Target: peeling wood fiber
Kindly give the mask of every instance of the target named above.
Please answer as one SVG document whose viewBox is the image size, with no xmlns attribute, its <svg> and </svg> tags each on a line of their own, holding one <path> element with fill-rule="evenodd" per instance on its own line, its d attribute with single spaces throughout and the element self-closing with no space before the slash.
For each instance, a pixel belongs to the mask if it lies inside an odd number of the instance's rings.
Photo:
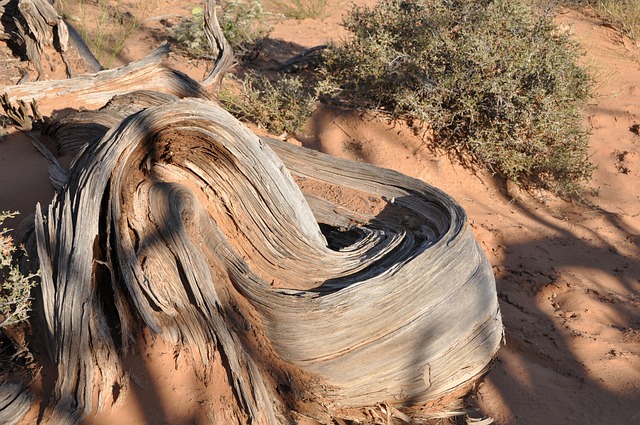
<svg viewBox="0 0 640 425">
<path fill-rule="evenodd" d="M 80 135 L 88 115 L 51 125 L 63 147 L 79 153 L 64 185 L 48 208 L 36 215 L 37 246 L 42 270 L 42 309 L 47 338 L 58 373 L 53 399 L 44 417 L 52 423 L 76 422 L 93 408 L 94 390 L 101 395 L 125 378 L 119 360 L 132 342 L 141 323 L 167 339 L 194 347 L 195 355 L 206 364 L 217 351 L 224 354 L 238 401 L 252 423 L 281 423 L 289 421 L 292 409 L 326 422 L 331 417 L 362 419 L 366 408 L 385 404 L 417 420 L 443 412 L 421 408 L 465 391 L 486 372 L 500 345 L 502 326 L 492 269 L 469 229 L 465 212 L 450 196 L 420 180 L 363 163 L 350 162 L 274 140 L 259 138 L 211 100 L 158 98 L 119 118 L 99 118 L 103 135 L 92 128 L 82 144 L 65 135 L 65 127 Z M 368 211 L 337 202 L 337 193 L 362 200 Z M 284 383 L 291 391 L 276 391 Z"/>
</svg>

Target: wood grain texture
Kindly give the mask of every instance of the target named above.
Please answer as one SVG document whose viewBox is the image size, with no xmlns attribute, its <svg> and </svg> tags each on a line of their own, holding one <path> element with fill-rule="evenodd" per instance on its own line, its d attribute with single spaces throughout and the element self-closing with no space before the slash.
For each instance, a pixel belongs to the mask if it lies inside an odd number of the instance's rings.
<svg viewBox="0 0 640 425">
<path fill-rule="evenodd" d="M 181 97 L 209 97 L 203 86 L 182 73 L 164 66 L 162 62 L 171 49 L 166 45 L 161 45 L 146 57 L 140 60 L 132 62 L 119 68 L 100 71 L 93 74 L 82 75 L 62 80 L 44 81 L 37 81 L 11 86 L 4 87 L 1 92 L 7 94 L 10 102 L 36 100 L 40 102 L 47 100 L 55 100 L 60 103 L 59 108 L 82 105 L 91 108 L 100 108 L 114 96 L 140 90 L 152 90 L 158 92 L 169 93 Z"/>
<path fill-rule="evenodd" d="M 7 425 L 15 425 L 29 409 L 35 398 L 26 388 L 23 384 L 4 381 L 0 383 L 0 423 Z"/>
<path fill-rule="evenodd" d="M 369 410 L 384 407 L 417 420 L 450 414 L 461 406 L 455 402 L 486 372 L 499 347 L 503 332 L 492 270 L 468 228 L 465 212 L 451 197 L 424 182 L 372 165 L 342 160 L 271 139 L 259 138 L 210 100 L 161 98 L 156 101 L 141 101 L 142 108 L 82 146 L 66 183 L 46 212 L 36 214 L 36 230 L 42 270 L 42 294 L 48 339 L 59 374 L 53 401 L 45 417 L 52 423 L 75 422 L 92 408 L 93 390 L 104 393 L 116 382 L 126 387 L 119 361 L 142 324 L 171 341 L 192 346 L 196 357 L 206 364 L 217 351 L 224 354 L 238 403 L 255 423 L 286 423 L 294 410 L 327 423 L 332 417 L 365 420 Z M 58 135 L 86 118 L 57 124 Z"/>
<path fill-rule="evenodd" d="M 48 48 L 60 56 L 65 65 L 65 70 L 68 77 L 80 72 L 86 71 L 97 72 L 102 68 L 75 29 L 67 23 L 57 13 L 50 2 L 43 0 L 2 0 L 0 4 L 0 39 L 6 40 L 11 47 L 21 55 L 23 59 L 31 62 L 36 70 L 38 80 L 42 79 L 44 66 L 42 59 L 47 57 Z"/>
<path fill-rule="evenodd" d="M 166 45 L 144 59 L 118 69 L 57 81 L 28 83 L 4 88 L 10 100 L 55 99 L 61 108 L 83 104 L 96 109 L 52 121 L 44 131 L 56 140 L 60 153 L 77 155 L 67 172 L 48 154 L 57 194 L 49 206 L 37 209 L 32 237 L 25 246 L 36 248 L 42 280 L 37 298 L 39 327 L 56 370 L 54 389 L 41 421 L 52 424 L 76 424 L 95 408 L 100 409 L 111 399 L 113 388 L 126 392 L 128 379 L 122 361 L 145 328 L 193 354 L 193 364 L 205 378 L 215 355 L 223 362 L 239 408 L 249 424 L 293 423 L 297 412 L 326 424 L 337 418 L 386 424 L 392 418 L 415 421 L 461 413 L 461 399 L 490 367 L 503 336 L 492 269 L 469 230 L 464 210 L 448 195 L 422 181 L 375 166 L 343 160 L 267 138 L 259 138 L 214 102 L 208 87 L 214 92 L 234 59 L 215 19 L 214 1 L 207 2 L 206 31 L 217 62 L 202 85 L 162 64 Z"/>
</svg>

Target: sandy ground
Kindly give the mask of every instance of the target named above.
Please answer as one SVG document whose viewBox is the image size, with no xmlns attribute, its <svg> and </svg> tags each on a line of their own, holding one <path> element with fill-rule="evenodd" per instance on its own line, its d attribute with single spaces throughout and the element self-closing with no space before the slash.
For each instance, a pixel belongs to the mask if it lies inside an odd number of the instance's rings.
<svg viewBox="0 0 640 425">
<path fill-rule="evenodd" d="M 298 137 L 303 145 L 334 155 L 394 169 L 442 188 L 464 206 L 476 236 L 494 268 L 506 334 L 506 340 L 493 369 L 478 389 L 474 402 L 479 409 L 478 415 L 493 418 L 497 424 L 640 424 L 640 136 L 632 130 L 640 121 L 640 48 L 614 30 L 576 12 L 566 11 L 558 16 L 558 22 L 572 30 L 585 49 L 584 63 L 593 68 L 599 80 L 598 95 L 585 111 L 585 123 L 591 130 L 592 161 L 598 166 L 591 184 L 599 190 L 599 196 L 589 198 L 592 208 L 546 196 L 530 196 L 500 182 L 485 173 L 468 171 L 443 156 L 434 155 L 421 141 L 400 125 L 389 125 L 384 119 L 329 109 L 319 110 L 308 125 L 306 137 Z M 227 423 L 233 419 L 217 407 L 230 402 L 230 393 L 223 391 L 225 377 L 216 385 L 205 386 L 186 368 L 184 359 L 173 360 L 173 348 L 148 338 L 148 346 L 141 346 L 128 365 L 133 377 L 129 390 L 112 408 L 86 418 L 85 424 L 158 424 Z M 23 136 L 13 132 L 0 143 L 0 210 L 33 211 L 36 201 L 47 205 L 54 191 L 48 185 L 46 162 Z M 330 15 L 322 20 L 283 20 L 275 27 L 262 59 L 266 66 L 275 65 L 299 51 L 345 35 L 340 16 L 349 5 L 330 0 Z M 188 15 L 192 5 L 166 0 L 145 8 L 147 16 L 132 41 L 112 67 L 142 57 L 159 44 L 167 30 L 161 23 L 167 16 Z M 174 65 L 198 79 L 204 73 L 203 64 L 174 57 Z M 15 83 L 20 74 L 5 72 L 2 78 L 4 84 Z M 38 414 L 36 405 L 22 423 L 33 423 Z"/>
</svg>

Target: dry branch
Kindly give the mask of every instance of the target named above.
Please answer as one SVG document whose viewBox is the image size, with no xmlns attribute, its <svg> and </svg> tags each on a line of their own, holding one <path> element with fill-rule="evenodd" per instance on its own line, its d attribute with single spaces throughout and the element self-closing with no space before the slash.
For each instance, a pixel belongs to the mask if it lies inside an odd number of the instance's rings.
<svg viewBox="0 0 640 425">
<path fill-rule="evenodd" d="M 63 80 L 47 81 L 40 81 L 5 87 L 2 91 L 7 94 L 10 102 L 53 99 L 59 100 L 66 99 L 76 105 L 80 104 L 90 107 L 101 107 L 114 96 L 139 90 L 151 90 L 173 94 L 179 97 L 208 97 L 206 90 L 196 82 L 178 71 L 172 70 L 161 63 L 170 50 L 167 45 L 163 45 L 143 59 L 113 70 L 105 70 L 94 74 L 84 75 Z"/>
<path fill-rule="evenodd" d="M 60 55 L 66 67 L 67 77 L 71 76 L 79 70 L 89 70 L 95 73 L 102 68 L 75 30 L 64 21 L 56 12 L 51 4 L 45 0 L 1 0 L 0 5 L 0 32 L 4 35 L 0 38 L 7 41 L 25 59 L 30 61 L 36 69 L 38 81 L 42 76 L 43 70 L 42 57 L 46 55 L 46 48 L 51 47 Z M 80 69 L 74 69 L 71 64 L 70 52 L 74 54 L 75 61 L 82 63 Z"/>
<path fill-rule="evenodd" d="M 210 47 L 214 57 L 214 66 L 208 76 L 203 80 L 202 84 L 213 89 L 214 93 L 218 93 L 222 80 L 226 73 L 233 65 L 235 60 L 232 48 L 226 39 L 218 22 L 216 14 L 215 1 L 209 0 L 205 2 L 205 11 L 204 30 Z"/>
<path fill-rule="evenodd" d="M 176 100 L 134 113 L 82 151 L 65 186 L 44 215 L 37 214 L 38 249 L 43 273 L 42 291 L 48 342 L 60 373 L 48 418 L 55 422 L 76 420 L 91 409 L 92 389 L 99 369 L 103 393 L 116 382 L 125 386 L 116 346 L 128 346 L 140 319 L 156 334 L 192 345 L 205 364 L 217 349 L 228 359 L 238 403 L 256 423 L 281 423 L 289 419 L 289 408 L 326 422 L 331 416 L 363 420 L 366 409 L 385 404 L 416 419 L 445 415 L 458 406 L 452 404 L 484 373 L 499 347 L 502 329 L 491 268 L 467 228 L 465 212 L 446 194 L 416 179 L 365 164 L 348 162 L 272 140 L 261 140 L 211 101 Z M 98 294 L 113 291 L 121 332 L 109 328 L 108 310 Z M 335 193 L 362 198 L 371 212 L 363 212 L 335 202 Z M 291 389 L 284 395 L 275 391 L 279 384 Z"/>
</svg>

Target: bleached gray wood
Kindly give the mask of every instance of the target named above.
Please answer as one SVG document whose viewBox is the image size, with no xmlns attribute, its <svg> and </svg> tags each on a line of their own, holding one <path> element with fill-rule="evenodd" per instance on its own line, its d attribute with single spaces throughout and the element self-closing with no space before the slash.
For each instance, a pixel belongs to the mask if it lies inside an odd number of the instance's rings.
<svg viewBox="0 0 640 425">
<path fill-rule="evenodd" d="M 33 394 L 29 393 L 23 384 L 4 381 L 0 383 L 0 423 L 4 425 L 12 425 L 17 424 L 30 408 L 34 400 Z"/>
<path fill-rule="evenodd" d="M 97 72 L 101 67 L 84 42 L 74 29 L 67 24 L 56 12 L 51 3 L 44 0 L 1 0 L 0 5 L 0 27 L 1 39 L 6 41 L 32 63 L 36 70 L 38 81 L 42 78 L 43 70 L 42 57 L 46 55 L 45 49 L 50 46 L 60 55 L 66 67 L 65 72 L 69 78 L 78 71 L 71 66 L 70 53 L 90 71 Z"/>
<path fill-rule="evenodd" d="M 205 86 L 211 87 L 213 92 L 217 94 L 223 79 L 225 75 L 234 64 L 235 60 L 232 48 L 226 39 L 218 22 L 216 14 L 216 0 L 208 0 L 204 2 L 205 8 L 204 31 L 214 59 L 214 65 L 210 72 L 201 83 Z"/>
<path fill-rule="evenodd" d="M 116 69 L 103 71 L 62 80 L 46 81 L 39 81 L 4 87 L 1 93 L 7 93 L 11 102 L 15 102 L 19 100 L 29 101 L 33 100 L 42 101 L 49 99 L 69 99 L 76 105 L 83 104 L 89 107 L 99 108 L 115 96 L 139 90 L 152 90 L 158 92 L 170 93 L 180 97 L 208 97 L 206 90 L 196 82 L 183 74 L 165 66 L 161 63 L 170 50 L 166 44 L 158 48 L 144 58 Z"/>
<path fill-rule="evenodd" d="M 416 419 L 448 414 L 457 406 L 437 404 L 451 395 L 460 395 L 487 370 L 503 335 L 491 268 L 469 231 L 463 209 L 447 195 L 421 181 L 367 164 L 345 161 L 277 141 L 258 138 L 218 106 L 207 100 L 176 100 L 132 114 L 95 143 L 87 145 L 75 163 L 64 191 L 58 194 L 44 221 L 38 218 L 39 254 L 57 273 L 43 272 L 44 287 L 55 299 L 47 322 L 53 330 L 50 339 L 61 376 L 56 385 L 56 397 L 47 417 L 73 422 L 89 409 L 94 367 L 102 371 L 102 392 L 123 376 L 112 360 L 119 357 L 99 305 L 95 304 L 95 262 L 104 263 L 122 286 L 116 290 L 134 306 L 135 314 L 124 310 L 120 319 L 124 329 L 135 330 L 132 317 L 139 315 L 150 329 L 170 340 L 192 344 L 201 359 L 210 359 L 217 344 L 227 358 L 239 404 L 256 423 L 281 423 L 287 418 L 286 405 L 324 421 L 331 417 L 361 419 L 367 410 L 383 403 Z M 291 175 L 343 190 L 355 190 L 387 204 L 377 215 L 364 215 L 316 194 L 303 194 Z M 340 250 L 328 248 L 346 222 L 355 238 Z M 114 235 L 101 241 L 118 255 L 96 258 L 95 243 L 102 235 Z M 279 382 L 292 389 L 285 397 L 274 390 Z M 335 229 L 323 235 L 317 220 Z M 100 347 L 97 355 L 87 358 L 88 347 Z M 121 336 L 125 341 L 135 337 L 124 332 Z M 264 365 L 260 359 L 267 358 L 274 362 Z"/>
</svg>

